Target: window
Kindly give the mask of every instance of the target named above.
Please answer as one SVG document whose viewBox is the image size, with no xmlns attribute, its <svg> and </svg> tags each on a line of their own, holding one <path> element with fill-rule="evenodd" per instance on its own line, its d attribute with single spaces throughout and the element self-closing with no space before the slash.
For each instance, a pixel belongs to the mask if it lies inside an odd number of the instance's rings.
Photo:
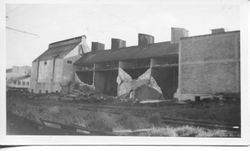
<svg viewBox="0 0 250 151">
<path fill-rule="evenodd" d="M 39 94 L 43 93 L 42 92 L 42 90 L 39 90 Z"/>
<path fill-rule="evenodd" d="M 67 61 L 68 64 L 72 64 L 72 61 L 70 60 Z"/>
<path fill-rule="evenodd" d="M 22 82 L 18 81 L 18 85 L 21 85 L 21 83 Z"/>
<path fill-rule="evenodd" d="M 26 82 L 26 85 L 29 85 L 29 82 Z"/>
<path fill-rule="evenodd" d="M 47 95 L 48 91 L 48 90 L 46 90 L 45 92 Z"/>
<path fill-rule="evenodd" d="M 13 83 L 16 85 L 17 81 L 15 79 Z"/>
<path fill-rule="evenodd" d="M 47 65 L 47 61 L 46 62 L 45 60 L 44 65 Z"/>
<path fill-rule="evenodd" d="M 26 82 L 22 81 L 22 85 L 25 85 L 25 83 Z"/>
</svg>

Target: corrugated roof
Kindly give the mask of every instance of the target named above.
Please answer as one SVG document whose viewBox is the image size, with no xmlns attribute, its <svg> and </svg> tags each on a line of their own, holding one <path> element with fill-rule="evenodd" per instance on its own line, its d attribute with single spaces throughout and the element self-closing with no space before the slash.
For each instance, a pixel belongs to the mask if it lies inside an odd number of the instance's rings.
<svg viewBox="0 0 250 151">
<path fill-rule="evenodd" d="M 145 46 L 147 47 L 133 46 L 129 47 L 121 48 L 117 50 L 106 50 L 94 52 L 90 52 L 86 54 L 75 63 L 76 65 L 91 64 L 104 62 L 113 61 L 124 60 L 137 59 L 141 59 L 159 57 L 166 56 L 170 54 L 177 54 L 178 52 L 178 44 L 172 44 L 169 42 L 159 42 L 161 43 L 156 43 Z"/>
<path fill-rule="evenodd" d="M 54 57 L 62 57 L 69 53 L 72 50 L 81 42 L 81 36 L 78 37 L 69 39 L 53 43 L 50 44 L 48 49 L 37 58 L 35 60 L 39 59 L 40 60 L 45 60 L 50 59 Z"/>
</svg>

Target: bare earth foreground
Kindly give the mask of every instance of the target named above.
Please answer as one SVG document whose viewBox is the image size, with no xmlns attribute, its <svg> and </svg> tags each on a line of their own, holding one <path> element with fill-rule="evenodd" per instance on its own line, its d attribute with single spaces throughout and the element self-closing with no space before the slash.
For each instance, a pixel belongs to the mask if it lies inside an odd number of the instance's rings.
<svg viewBox="0 0 250 151">
<path fill-rule="evenodd" d="M 159 136 L 182 137 L 190 136 L 191 137 L 240 137 L 240 105 L 239 101 L 214 101 L 199 103 L 180 103 L 171 101 L 153 104 L 144 104 L 128 102 L 115 102 L 106 100 L 102 102 L 94 101 L 75 100 L 67 101 L 60 99 L 60 95 L 56 94 L 42 95 L 38 95 L 16 92 L 7 95 L 7 134 L 10 135 L 94 135 L 143 136 Z M 238 128 L 232 129 L 231 127 L 227 127 L 229 124 Z M 222 124 L 226 126 L 219 126 Z"/>
</svg>

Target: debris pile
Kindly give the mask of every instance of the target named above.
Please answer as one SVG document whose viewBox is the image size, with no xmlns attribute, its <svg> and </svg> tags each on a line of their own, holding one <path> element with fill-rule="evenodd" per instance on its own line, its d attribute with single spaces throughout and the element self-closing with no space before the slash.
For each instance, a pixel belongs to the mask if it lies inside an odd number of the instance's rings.
<svg viewBox="0 0 250 151">
<path fill-rule="evenodd" d="M 122 69 L 118 69 L 121 70 L 120 74 L 117 79 L 117 82 L 119 86 L 118 95 L 119 96 L 110 96 L 96 91 L 94 85 L 87 84 L 80 80 L 77 74 L 75 74 L 75 77 L 74 82 L 68 83 L 68 86 L 64 86 L 65 88 L 62 87 L 62 90 L 60 100 L 65 101 L 79 101 L 93 103 L 135 103 L 139 102 L 143 100 L 156 100 L 162 100 L 163 96 L 160 88 L 157 84 L 153 77 L 152 78 L 150 69 L 148 70 L 137 79 L 133 80 L 130 75 L 129 75 L 124 71 Z"/>
<path fill-rule="evenodd" d="M 61 100 L 69 101 L 76 100 L 85 100 L 89 98 L 89 97 L 95 95 L 93 94 L 97 94 L 97 92 L 95 92 L 93 88 L 86 85 L 75 84 L 75 86 L 71 89 L 67 92 L 69 93 L 63 94 L 63 97 L 62 95 Z"/>
</svg>

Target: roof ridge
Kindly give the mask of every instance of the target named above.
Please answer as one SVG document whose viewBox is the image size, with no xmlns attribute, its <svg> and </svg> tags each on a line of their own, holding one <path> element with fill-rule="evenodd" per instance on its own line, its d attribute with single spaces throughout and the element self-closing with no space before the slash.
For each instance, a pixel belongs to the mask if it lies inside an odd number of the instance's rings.
<svg viewBox="0 0 250 151">
<path fill-rule="evenodd" d="M 63 40 L 50 43 L 49 45 L 51 45 L 64 42 L 77 39 L 84 37 L 83 36 L 86 37 L 86 35 L 80 35 L 82 36 L 73 37 L 74 38 L 65 39 Z"/>
<path fill-rule="evenodd" d="M 228 34 L 236 32 L 240 32 L 240 30 L 236 30 L 232 31 L 228 31 L 220 33 L 213 33 L 215 34 L 209 33 L 211 34 L 198 35 L 186 37 L 181 37 L 181 41 L 183 39 L 196 38 L 201 37 L 212 36 L 217 35 Z"/>
</svg>

